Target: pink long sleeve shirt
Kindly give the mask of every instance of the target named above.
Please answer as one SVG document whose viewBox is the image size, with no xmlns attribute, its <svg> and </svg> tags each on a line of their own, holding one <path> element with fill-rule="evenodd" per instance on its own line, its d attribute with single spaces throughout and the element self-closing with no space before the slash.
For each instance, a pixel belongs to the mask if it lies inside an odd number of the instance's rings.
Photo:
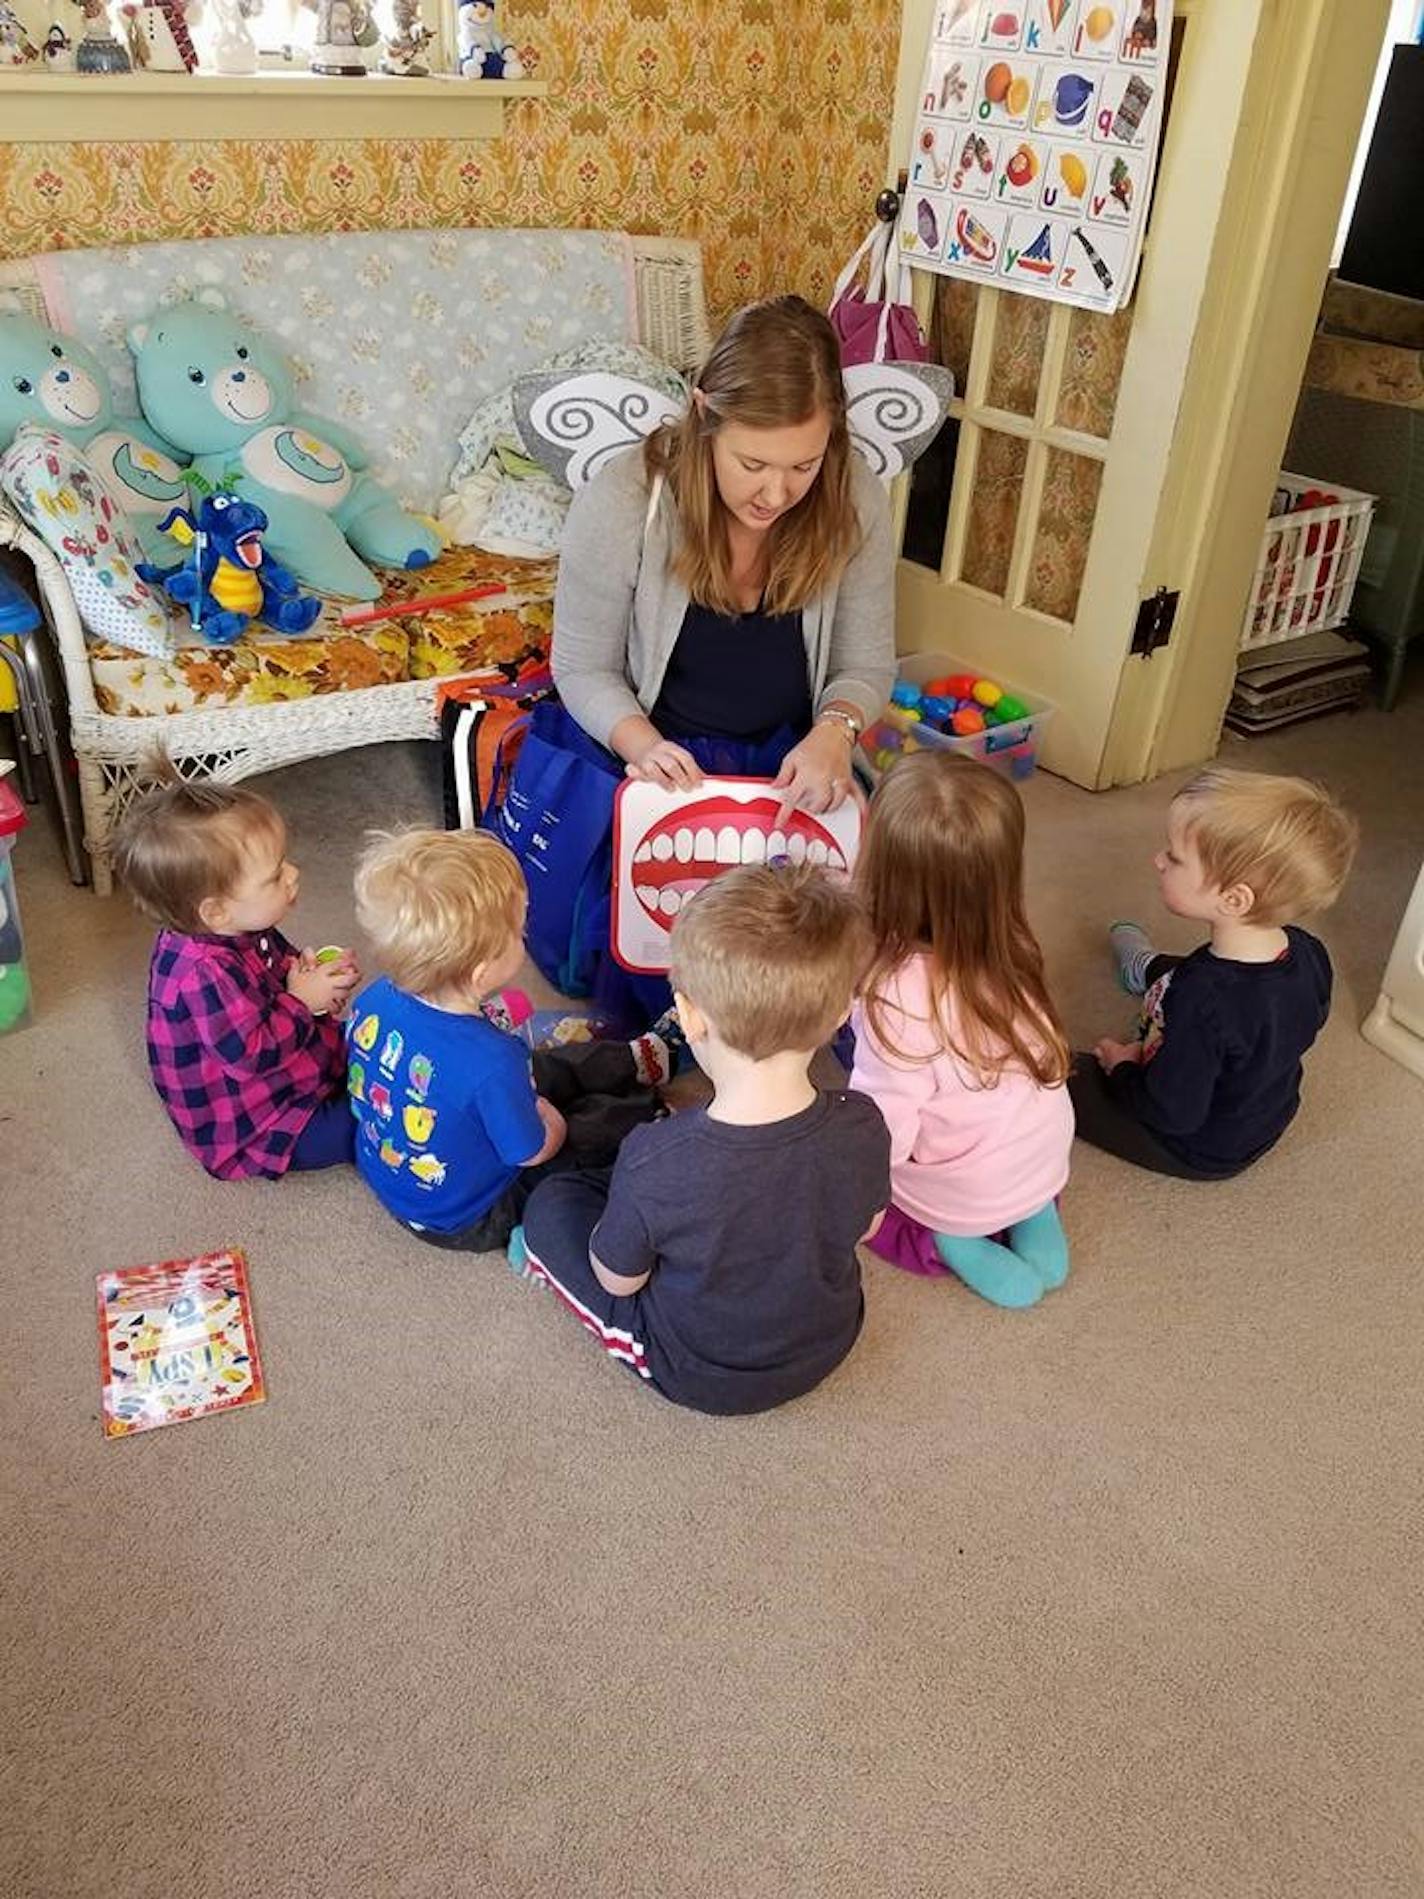
<svg viewBox="0 0 1424 1899">
<path fill-rule="evenodd" d="M 1043 1088 L 1024 1072 L 1008 1069 L 988 1088 L 944 1049 L 944 1036 L 931 1018 L 928 958 L 908 958 L 886 985 L 885 1032 L 899 1055 L 873 1035 L 862 1004 L 855 1010 L 856 1051 L 851 1086 L 871 1096 L 890 1129 L 892 1200 L 907 1215 L 936 1231 L 958 1236 L 990 1236 L 1037 1211 L 1061 1191 L 1067 1181 L 1075 1118 L 1066 1086 Z"/>
</svg>

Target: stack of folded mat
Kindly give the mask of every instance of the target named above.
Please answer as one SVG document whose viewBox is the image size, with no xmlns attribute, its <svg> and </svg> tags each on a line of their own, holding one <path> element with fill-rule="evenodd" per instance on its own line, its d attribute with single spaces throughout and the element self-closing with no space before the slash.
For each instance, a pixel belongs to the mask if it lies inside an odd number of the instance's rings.
<svg viewBox="0 0 1424 1899">
<path fill-rule="evenodd" d="M 1334 632 L 1322 632 L 1243 653 L 1225 722 L 1230 730 L 1246 735 L 1268 731 L 1329 712 L 1359 706 L 1372 677 L 1366 648 L 1358 641 Z"/>
</svg>

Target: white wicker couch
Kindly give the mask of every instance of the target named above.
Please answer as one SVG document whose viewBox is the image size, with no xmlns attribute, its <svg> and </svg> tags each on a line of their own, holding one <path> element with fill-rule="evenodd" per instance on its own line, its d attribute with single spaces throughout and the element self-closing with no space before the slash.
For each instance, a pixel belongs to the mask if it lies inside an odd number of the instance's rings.
<svg viewBox="0 0 1424 1899">
<path fill-rule="evenodd" d="M 378 741 L 436 735 L 436 678 L 424 677 L 260 705 L 237 704 L 143 716 L 116 716 L 102 709 L 91 672 L 84 630 L 62 567 L 46 546 L 0 498 L 0 545 L 15 549 L 33 564 L 46 620 L 61 663 L 94 887 L 102 895 L 111 888 L 108 849 L 112 828 L 125 803 L 145 781 L 145 764 L 159 742 L 181 770 L 234 780 L 298 761 Z M 681 370 L 698 366 L 709 344 L 699 249 L 691 242 L 640 237 L 629 239 L 638 341 Z M 0 289 L 16 290 L 37 316 L 92 340 L 79 320 L 64 324 L 46 301 L 46 273 L 33 259 L 0 265 Z M 448 255 L 468 246 L 470 273 L 478 272 L 479 239 L 488 247 L 489 233 L 429 233 Z M 392 233 L 344 233 L 323 243 L 361 245 L 367 258 Z M 465 414 L 441 413 L 442 427 L 448 430 L 449 464 Z M 380 443 L 367 441 L 379 471 Z M 251 239 L 254 253 L 275 241 Z M 197 271 L 202 241 L 191 246 Z M 443 393 L 437 385 L 429 399 L 439 405 Z"/>
</svg>

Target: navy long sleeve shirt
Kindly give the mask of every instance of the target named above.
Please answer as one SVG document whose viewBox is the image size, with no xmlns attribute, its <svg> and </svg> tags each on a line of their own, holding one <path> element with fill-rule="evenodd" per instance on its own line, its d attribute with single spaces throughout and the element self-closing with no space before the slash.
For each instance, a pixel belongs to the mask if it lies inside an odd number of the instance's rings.
<svg viewBox="0 0 1424 1899">
<path fill-rule="evenodd" d="M 1234 1174 L 1273 1146 L 1298 1111 L 1303 1057 L 1328 1018 L 1332 983 L 1331 965 L 1323 945 L 1303 929 L 1287 927 L 1288 951 L 1271 963 L 1249 963 L 1219 958 L 1204 945 L 1158 979 L 1144 996 L 1142 1061 L 1118 1063 L 1108 1078 L 1109 1088 L 1170 1151 L 1204 1173 Z"/>
</svg>

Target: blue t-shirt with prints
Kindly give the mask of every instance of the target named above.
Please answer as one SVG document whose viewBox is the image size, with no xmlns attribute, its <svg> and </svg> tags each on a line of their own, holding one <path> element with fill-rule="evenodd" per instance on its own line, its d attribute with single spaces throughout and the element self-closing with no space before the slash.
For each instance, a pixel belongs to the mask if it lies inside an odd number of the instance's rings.
<svg viewBox="0 0 1424 1899">
<path fill-rule="evenodd" d="M 354 1002 L 347 1022 L 348 1088 L 357 1127 L 356 1156 L 359 1172 L 383 1204 L 401 1221 L 447 1234 L 471 1225 L 487 1211 L 544 1144 L 545 1131 L 537 1110 L 528 1048 L 481 1017 L 437 1009 L 382 978 L 367 987 Z"/>
</svg>

